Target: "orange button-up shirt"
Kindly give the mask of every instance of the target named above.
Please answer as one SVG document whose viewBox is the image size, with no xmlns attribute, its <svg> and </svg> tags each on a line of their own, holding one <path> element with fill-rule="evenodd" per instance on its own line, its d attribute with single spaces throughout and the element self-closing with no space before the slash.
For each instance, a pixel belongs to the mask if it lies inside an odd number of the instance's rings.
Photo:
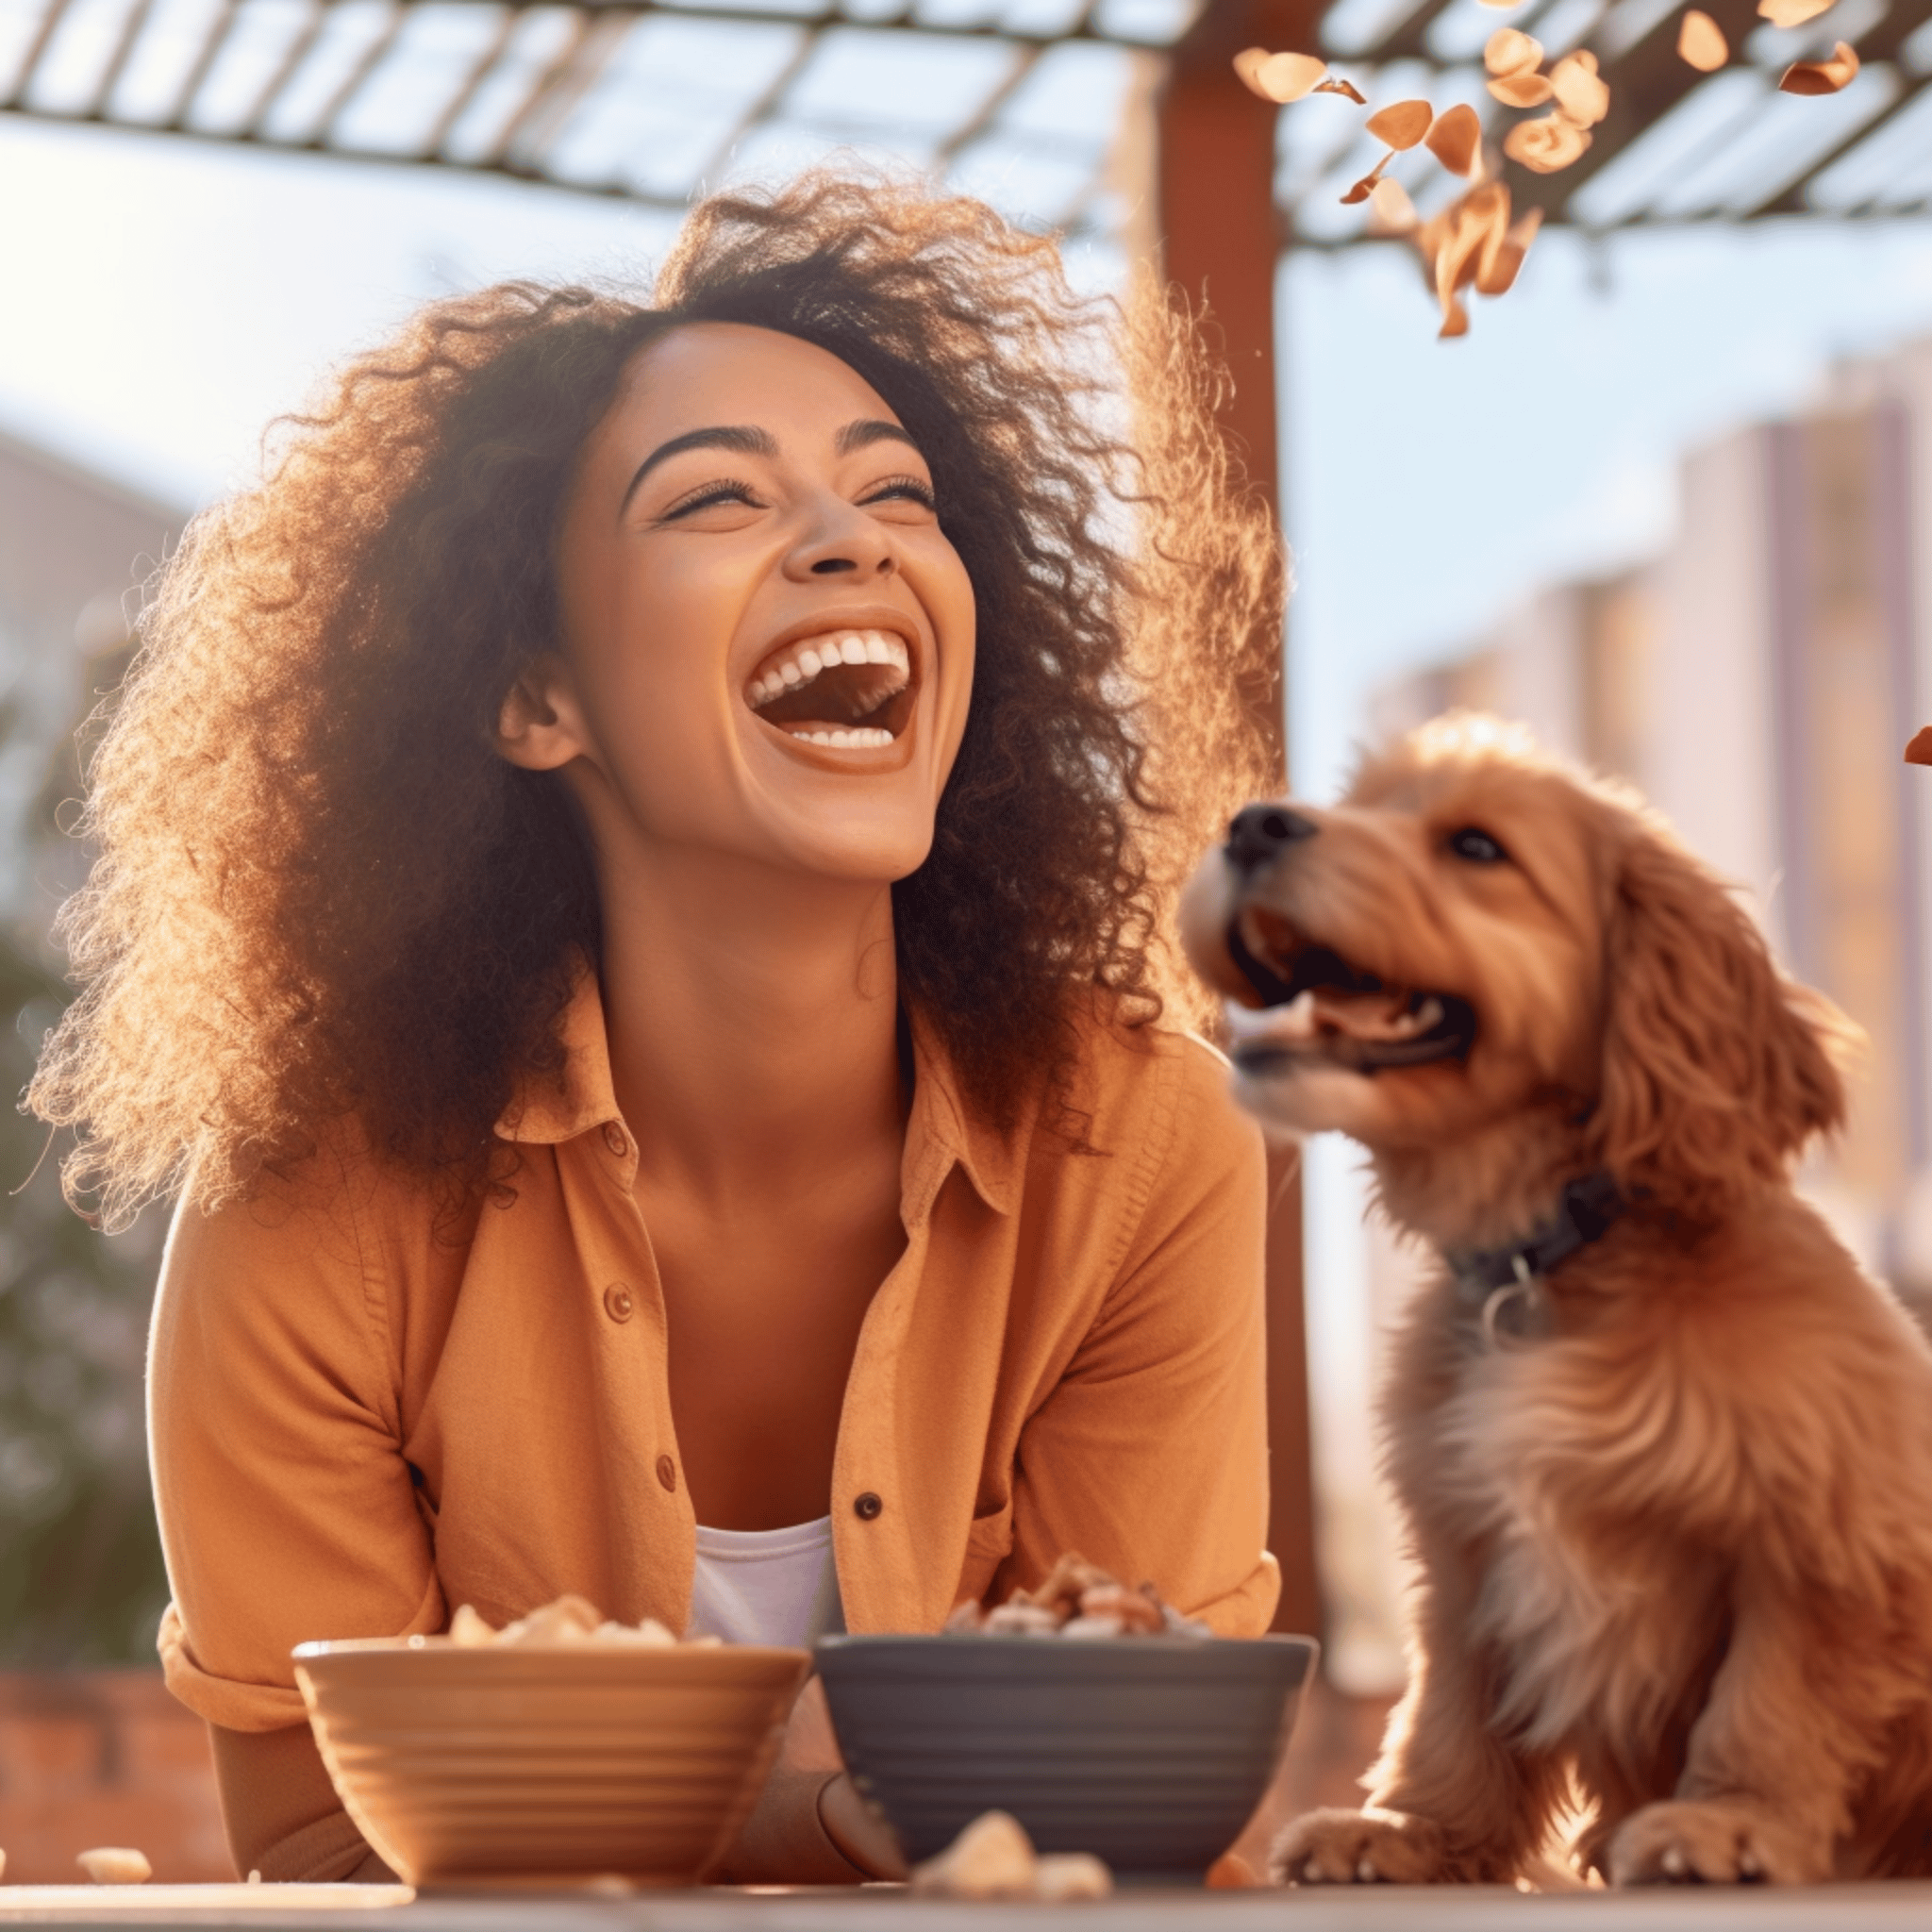
<svg viewBox="0 0 1932 1932">
<path fill-rule="evenodd" d="M 289 1653 L 301 1641 L 439 1631 L 462 1601 L 501 1624 L 571 1590 L 620 1620 L 688 1624 L 695 1534 L 669 1401 L 665 1305 L 633 1186 L 637 1155 L 614 1101 L 598 992 L 588 978 L 567 1017 L 564 1085 L 530 1091 L 498 1126 L 523 1156 L 509 1206 L 484 1205 L 453 1230 L 425 1193 L 367 1159 L 332 1148 L 244 1204 L 177 1213 L 164 1261 L 151 1353 L 151 1424 L 158 1511 L 174 1598 L 160 1645 L 173 1691 L 216 1725 L 258 1732 L 303 1722 Z M 841 1409 L 830 1504 L 843 1614 L 853 1631 L 934 1630 L 957 1603 L 1035 1579 L 1072 1548 L 1234 1635 L 1266 1628 L 1279 1586 L 1268 1553 L 1262 1326 L 1263 1158 L 1257 1129 L 1232 1107 L 1217 1055 L 1165 1030 L 1091 1032 L 1081 1077 L 1091 1154 L 1029 1117 L 1003 1137 L 970 1114 L 938 1044 L 915 1026 L 915 1080 L 901 1172 L 906 1247 L 866 1312 Z"/>
</svg>

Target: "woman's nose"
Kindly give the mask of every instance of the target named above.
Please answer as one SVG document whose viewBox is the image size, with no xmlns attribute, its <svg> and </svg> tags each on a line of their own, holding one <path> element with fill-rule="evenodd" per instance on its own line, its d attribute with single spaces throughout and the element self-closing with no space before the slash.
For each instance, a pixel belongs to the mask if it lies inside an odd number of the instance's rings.
<svg viewBox="0 0 1932 1932">
<path fill-rule="evenodd" d="M 837 497 L 815 508 L 810 523 L 786 559 L 787 575 L 798 578 L 848 575 L 860 579 L 889 576 L 895 571 L 897 560 L 888 532 L 860 508 Z"/>
</svg>

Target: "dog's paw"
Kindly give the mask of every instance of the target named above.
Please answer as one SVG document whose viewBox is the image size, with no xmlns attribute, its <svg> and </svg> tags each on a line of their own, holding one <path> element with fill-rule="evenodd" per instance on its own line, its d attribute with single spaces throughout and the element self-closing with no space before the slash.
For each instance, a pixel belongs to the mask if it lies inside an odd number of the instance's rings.
<svg viewBox="0 0 1932 1932">
<path fill-rule="evenodd" d="M 1413 1884 L 1441 1882 L 1455 1875 L 1448 1868 L 1441 1829 L 1424 1819 L 1389 1810 L 1327 1808 L 1308 1813 L 1291 1824 L 1277 1840 L 1270 1862 L 1270 1874 L 1276 1884 L 1302 1885 L 1382 1883 Z"/>
<path fill-rule="evenodd" d="M 1784 1825 L 1761 1808 L 1734 1801 L 1663 1801 L 1642 1808 L 1624 1821 L 1610 1840 L 1604 1864 L 1612 1885 L 1816 1883 L 1830 1875 L 1829 1847 Z"/>
</svg>

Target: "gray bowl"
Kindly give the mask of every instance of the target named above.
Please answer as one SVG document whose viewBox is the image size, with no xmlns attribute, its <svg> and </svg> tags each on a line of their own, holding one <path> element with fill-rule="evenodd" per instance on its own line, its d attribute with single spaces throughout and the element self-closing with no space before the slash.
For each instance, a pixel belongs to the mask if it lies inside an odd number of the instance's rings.
<svg viewBox="0 0 1932 1932">
<path fill-rule="evenodd" d="M 1280 1635 L 1247 1641 L 1160 1637 L 1083 1641 L 1001 1636 L 830 1636 L 815 1651 L 841 1751 L 858 1787 L 884 1813 L 914 1863 L 941 1852 L 974 1818 L 994 1807 L 1015 1816 L 1041 1852 L 1089 1851 L 1130 1882 L 1195 1883 L 1240 1835 L 1265 1792 L 1285 1748 L 1318 1647 L 1312 1640 Z"/>
</svg>

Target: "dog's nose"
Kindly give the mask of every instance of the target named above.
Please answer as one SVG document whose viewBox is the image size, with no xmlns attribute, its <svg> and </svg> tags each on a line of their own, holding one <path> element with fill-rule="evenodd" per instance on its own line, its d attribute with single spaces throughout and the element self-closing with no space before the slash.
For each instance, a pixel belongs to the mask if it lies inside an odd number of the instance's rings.
<svg viewBox="0 0 1932 1932">
<path fill-rule="evenodd" d="M 1279 855 L 1289 845 L 1315 835 L 1319 828 L 1313 821 L 1277 805 L 1257 804 L 1243 808 L 1231 822 L 1224 852 L 1230 865 L 1245 875 Z"/>
</svg>

